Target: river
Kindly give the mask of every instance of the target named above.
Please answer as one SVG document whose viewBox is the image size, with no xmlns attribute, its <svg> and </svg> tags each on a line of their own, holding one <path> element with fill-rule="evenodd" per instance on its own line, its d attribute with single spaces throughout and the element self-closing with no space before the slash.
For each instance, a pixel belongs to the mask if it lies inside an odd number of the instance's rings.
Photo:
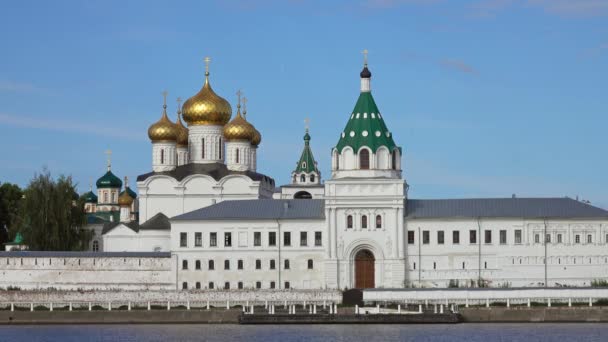
<svg viewBox="0 0 608 342">
<path fill-rule="evenodd" d="M 342 341 L 346 342 L 395 341 L 457 341 L 478 342 L 513 341 L 608 341 L 608 324 L 569 324 L 529 323 L 527 324 L 468 324 L 446 325 L 277 325 L 273 326 L 207 325 L 54 325 L 0 326 L 0 342 L 24 341 L 31 342 L 52 342 L 56 341 L 67 342 L 127 342 L 160 341 L 164 342 L 209 341 L 227 342 L 232 341 L 264 342 L 273 341 L 289 342 L 306 341 Z"/>
</svg>

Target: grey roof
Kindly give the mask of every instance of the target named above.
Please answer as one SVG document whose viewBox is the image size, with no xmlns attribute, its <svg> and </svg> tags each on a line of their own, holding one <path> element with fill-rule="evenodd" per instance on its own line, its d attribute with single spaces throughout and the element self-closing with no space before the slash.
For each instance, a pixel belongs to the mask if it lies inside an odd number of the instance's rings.
<svg viewBox="0 0 608 342">
<path fill-rule="evenodd" d="M 90 252 L 84 251 L 80 252 L 64 251 L 12 251 L 10 252 L 0 252 L 0 258 L 13 257 L 28 257 L 41 258 L 45 257 L 52 258 L 103 258 L 101 257 L 109 258 L 113 257 L 120 258 L 134 257 L 151 258 L 171 258 L 171 252 Z"/>
<path fill-rule="evenodd" d="M 107 233 L 115 228 L 120 225 L 124 225 L 132 230 L 137 233 L 139 230 L 139 225 L 137 221 L 133 221 L 126 223 L 124 223 L 119 221 L 117 222 L 111 222 L 105 223 L 102 229 L 102 235 L 106 234 Z"/>
<path fill-rule="evenodd" d="M 139 226 L 139 230 L 171 230 L 171 225 L 168 217 L 162 213 L 157 213 L 157 214 Z"/>
<path fill-rule="evenodd" d="M 235 174 L 236 175 L 245 175 L 255 181 L 261 181 L 270 183 L 274 187 L 275 182 L 273 178 L 253 171 L 237 171 L 229 170 L 225 164 L 219 163 L 198 164 L 192 163 L 184 165 L 176 167 L 173 171 L 157 172 L 151 172 L 137 176 L 137 182 L 143 181 L 148 178 L 155 175 L 164 175 L 169 176 L 179 181 L 180 181 L 190 175 L 197 174 L 201 174 L 210 176 L 218 181 L 226 176 Z"/>
<path fill-rule="evenodd" d="M 154 216 L 145 222 L 140 225 L 137 221 L 132 221 L 127 223 L 119 222 L 111 222 L 105 223 L 102 229 L 102 236 L 116 227 L 122 224 L 129 228 L 137 233 L 141 230 L 171 230 L 171 225 L 168 217 L 162 213 L 159 213 Z"/>
<path fill-rule="evenodd" d="M 241 219 L 245 220 L 284 219 L 324 219 L 324 200 L 314 199 L 291 199 L 287 200 L 269 199 L 260 199 L 256 200 L 247 200 L 225 201 L 180 215 L 172 218 L 171 220 L 227 220 L 232 219 L 237 220 Z"/>
<path fill-rule="evenodd" d="M 407 199 L 407 209 L 405 214 L 407 218 L 463 218 L 484 217 L 509 218 L 608 218 L 608 211 L 590 205 L 570 198 L 487 198 L 483 199 L 447 199 L 425 200 Z"/>
</svg>

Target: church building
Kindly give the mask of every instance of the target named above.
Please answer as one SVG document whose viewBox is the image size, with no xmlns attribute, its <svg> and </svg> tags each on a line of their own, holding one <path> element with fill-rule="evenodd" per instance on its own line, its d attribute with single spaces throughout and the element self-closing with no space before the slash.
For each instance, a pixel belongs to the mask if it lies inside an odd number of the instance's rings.
<svg viewBox="0 0 608 342">
<path fill-rule="evenodd" d="M 166 94 L 160 117 L 148 130 L 151 146 L 151 171 L 137 176 L 137 194 L 109 171 L 97 182 L 97 194 L 85 193 L 89 213 L 101 219 L 102 251 L 107 252 L 169 252 L 175 259 L 176 285 L 181 289 L 256 289 L 381 288 L 471 286 L 509 287 L 514 286 L 563 286 L 588 285 L 596 278 L 608 278 L 608 211 L 568 198 L 409 199 L 409 185 L 404 176 L 404 149 L 398 145 L 398 132 L 391 131 L 387 123 L 394 114 L 381 112 L 372 95 L 372 75 L 366 59 L 360 72 L 360 90 L 353 109 L 344 116 L 345 127 L 336 131 L 336 145 L 331 150 L 331 173 L 324 182 L 310 144 L 312 137 L 307 126 L 303 139 L 303 150 L 287 184 L 278 187 L 272 177 L 258 172 L 257 151 L 263 138 L 253 124 L 240 93 L 234 116 L 230 103 L 212 90 L 208 59 L 202 88 L 178 107 L 174 122 L 167 113 Z"/>
</svg>

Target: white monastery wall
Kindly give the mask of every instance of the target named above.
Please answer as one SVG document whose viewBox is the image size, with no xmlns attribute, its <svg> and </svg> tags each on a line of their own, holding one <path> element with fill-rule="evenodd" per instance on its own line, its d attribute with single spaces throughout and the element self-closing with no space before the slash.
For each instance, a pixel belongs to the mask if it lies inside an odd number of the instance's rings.
<svg viewBox="0 0 608 342">
<path fill-rule="evenodd" d="M 171 257 L 40 257 L 4 256 L 0 257 L 0 288 L 16 287 L 22 290 L 47 289 L 70 290 L 160 290 L 175 289 L 175 277 L 171 267 L 176 260 Z"/>
</svg>

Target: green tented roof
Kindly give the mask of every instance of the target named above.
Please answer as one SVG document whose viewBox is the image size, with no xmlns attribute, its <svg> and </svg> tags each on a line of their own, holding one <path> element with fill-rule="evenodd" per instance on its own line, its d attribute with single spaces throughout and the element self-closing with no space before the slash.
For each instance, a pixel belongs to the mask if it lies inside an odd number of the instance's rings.
<svg viewBox="0 0 608 342">
<path fill-rule="evenodd" d="M 111 170 L 108 170 L 102 177 L 97 180 L 96 184 L 97 188 L 121 188 L 122 186 L 122 181 L 111 172 Z"/>
<path fill-rule="evenodd" d="M 86 203 L 97 203 L 98 201 L 98 197 L 91 191 L 88 192 L 82 195 Z"/>
<path fill-rule="evenodd" d="M 307 131 L 304 137 L 305 145 L 295 170 L 293 171 L 296 173 L 304 172 L 307 173 L 315 172 L 319 173 L 312 151 L 310 147 L 310 136 Z"/>
<path fill-rule="evenodd" d="M 120 212 L 118 211 L 109 211 L 105 212 L 99 212 L 87 214 L 87 222 L 89 223 L 110 222 L 119 222 L 120 220 Z"/>
<path fill-rule="evenodd" d="M 361 92 L 355 107 L 352 112 L 348 122 L 335 148 L 341 153 L 344 147 L 350 146 L 355 153 L 363 146 L 367 146 L 375 153 L 380 146 L 386 146 L 391 152 L 396 146 L 391 134 L 384 121 L 370 92 Z"/>
</svg>

